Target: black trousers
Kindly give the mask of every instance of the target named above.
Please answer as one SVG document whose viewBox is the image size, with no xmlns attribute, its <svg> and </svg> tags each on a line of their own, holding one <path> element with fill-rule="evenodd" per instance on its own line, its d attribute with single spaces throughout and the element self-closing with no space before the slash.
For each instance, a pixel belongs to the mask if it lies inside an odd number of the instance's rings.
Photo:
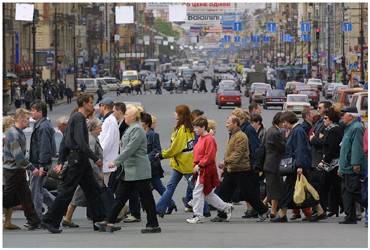
<svg viewBox="0 0 370 250">
<path fill-rule="evenodd" d="M 17 170 L 13 170 L 3 169 L 4 184 L 3 195 L 3 208 L 12 208 L 20 203 L 23 209 L 25 217 L 30 225 L 36 225 L 40 223 L 40 220 L 34 208 L 34 205 L 32 199 L 30 190 L 26 178 L 26 170 L 22 169 Z"/>
<path fill-rule="evenodd" d="M 92 218 L 94 222 L 104 221 L 104 210 L 103 203 L 100 198 L 101 190 L 93 175 L 92 169 L 88 160 L 85 156 L 81 155 L 79 157 L 80 161 L 76 164 L 68 166 L 64 174 L 63 181 L 58 187 L 58 194 L 54 202 L 43 219 L 44 222 L 49 223 L 53 225 L 58 228 L 71 200 L 78 185 L 80 185 L 86 197 L 87 201 L 87 206 L 91 207 L 92 213 Z"/>
<path fill-rule="evenodd" d="M 345 219 L 351 221 L 356 221 L 356 212 L 355 203 L 357 202 L 361 204 L 362 204 L 361 189 L 361 183 L 360 178 L 361 176 L 357 174 L 344 174 L 342 178 L 342 193 L 344 210 L 346 214 L 346 215 Z"/>
<path fill-rule="evenodd" d="M 261 201 L 259 195 L 259 182 L 257 174 L 253 171 L 249 171 L 241 172 L 230 172 L 224 171 L 223 179 L 221 183 L 219 192 L 219 196 L 223 201 L 228 202 L 232 202 L 232 197 L 235 191 L 235 190 L 239 188 L 240 192 L 241 199 L 246 201 L 250 203 L 253 208 L 260 214 L 265 213 L 268 209 Z M 225 218 L 225 214 L 223 212 L 219 212 L 218 216 Z"/>
<path fill-rule="evenodd" d="M 327 206 L 329 210 L 331 212 L 337 213 L 339 211 L 339 207 L 343 206 L 341 191 L 341 178 L 337 175 L 338 168 L 336 168 L 331 171 L 325 173 L 325 181 L 323 185 L 323 192 L 320 196 L 320 200 L 323 208 L 326 211 Z"/>
<path fill-rule="evenodd" d="M 150 187 L 150 183 L 151 179 L 146 179 L 144 180 L 130 181 L 126 181 L 120 180 L 116 193 L 116 197 L 111 211 L 108 220 L 109 223 L 115 223 L 118 215 L 125 204 L 135 190 L 139 193 L 140 201 L 144 208 L 147 214 L 147 222 L 146 227 L 158 227 L 158 223 L 154 198 Z"/>
</svg>

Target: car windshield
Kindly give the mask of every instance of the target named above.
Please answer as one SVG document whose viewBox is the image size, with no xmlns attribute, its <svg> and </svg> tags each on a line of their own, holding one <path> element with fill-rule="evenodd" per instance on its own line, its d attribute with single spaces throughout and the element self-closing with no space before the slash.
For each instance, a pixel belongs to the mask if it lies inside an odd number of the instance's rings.
<svg viewBox="0 0 370 250">
<path fill-rule="evenodd" d="M 308 102 L 308 97 L 306 96 L 288 96 L 287 101 L 290 102 Z"/>
<path fill-rule="evenodd" d="M 310 91 L 304 90 L 306 91 L 300 91 L 300 94 L 304 94 L 309 96 L 316 95 L 316 92 L 314 91 Z"/>
<path fill-rule="evenodd" d="M 309 79 L 309 82 L 320 83 L 321 83 L 321 80 L 319 79 Z"/>
<path fill-rule="evenodd" d="M 123 76 L 122 80 L 127 81 L 137 80 L 137 76 L 135 75 L 129 76 L 131 75 L 125 75 L 127 76 Z"/>
<path fill-rule="evenodd" d="M 274 90 L 270 92 L 270 96 L 275 97 L 285 97 L 285 92 L 283 91 L 278 90 Z"/>
<path fill-rule="evenodd" d="M 192 73 L 192 70 L 183 70 L 182 73 L 183 76 L 186 77 L 191 77 Z"/>
<path fill-rule="evenodd" d="M 119 80 L 117 79 L 104 79 L 105 82 L 109 84 L 119 83 Z"/>
</svg>

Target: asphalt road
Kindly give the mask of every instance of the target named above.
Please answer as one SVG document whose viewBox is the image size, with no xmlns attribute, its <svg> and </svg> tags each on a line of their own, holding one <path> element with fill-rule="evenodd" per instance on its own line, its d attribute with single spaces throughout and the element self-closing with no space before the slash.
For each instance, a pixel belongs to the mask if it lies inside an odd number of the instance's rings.
<svg viewBox="0 0 370 250">
<path fill-rule="evenodd" d="M 16 232 L 3 231 L 3 247 L 75 247 L 97 247 L 101 248 L 114 247 L 225 247 L 322 247 L 368 247 L 368 231 L 361 222 L 356 225 L 339 225 L 338 221 L 343 217 L 329 219 L 317 223 L 291 222 L 284 224 L 274 224 L 267 222 L 257 223 L 255 219 L 241 219 L 245 208 L 244 204 L 235 206 L 231 221 L 227 223 L 211 223 L 208 218 L 204 224 L 192 225 L 185 223 L 185 219 L 193 215 L 185 212 L 181 200 L 185 193 L 187 183 L 183 179 L 174 193 L 174 199 L 178 207 L 179 211 L 158 220 L 162 229 L 162 234 L 142 235 L 139 230 L 145 226 L 145 214 L 142 215 L 142 222 L 129 224 L 120 223 L 122 230 L 112 234 L 93 232 L 91 222 L 86 219 L 85 208 L 77 208 L 73 221 L 81 226 L 77 229 L 64 229 L 62 234 L 54 235 L 50 234 L 44 230 L 39 230 L 30 232 L 24 229 Z M 175 124 L 174 112 L 176 105 L 183 104 L 189 105 L 191 109 L 200 109 L 204 111 L 207 117 L 217 121 L 217 129 L 216 138 L 218 145 L 217 159 L 222 160 L 228 136 L 225 126 L 226 117 L 230 114 L 233 108 L 218 109 L 214 102 L 214 94 L 190 94 L 191 91 L 186 94 L 171 94 L 165 93 L 160 96 L 154 95 L 130 96 L 122 95 L 116 98 L 115 93 L 106 94 L 117 100 L 126 101 L 141 101 L 146 111 L 157 116 L 158 120 L 156 130 L 160 135 L 162 147 L 168 147 L 170 140 L 170 133 Z M 61 115 L 69 115 L 75 105 L 75 104 L 57 106 L 49 116 L 53 121 Z M 264 124 L 268 128 L 271 123 L 273 115 L 280 109 L 263 111 Z M 13 222 L 21 227 L 26 222 L 22 212 L 15 211 Z M 167 184 L 170 172 L 168 161 L 162 161 L 166 174 L 163 180 Z M 242 103 L 243 108 L 247 108 L 249 103 L 247 98 L 243 96 Z M 212 218 L 217 214 L 212 210 Z M 158 200 L 158 196 L 155 192 L 155 199 Z"/>
</svg>

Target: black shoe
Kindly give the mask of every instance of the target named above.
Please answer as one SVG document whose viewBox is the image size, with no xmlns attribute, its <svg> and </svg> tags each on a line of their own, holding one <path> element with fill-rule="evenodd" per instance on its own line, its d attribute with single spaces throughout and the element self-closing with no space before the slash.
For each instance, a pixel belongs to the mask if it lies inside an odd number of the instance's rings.
<svg viewBox="0 0 370 250">
<path fill-rule="evenodd" d="M 298 214 L 293 214 L 290 218 L 290 220 L 296 220 L 301 218 L 301 214 L 300 213 Z"/>
<path fill-rule="evenodd" d="M 99 232 L 110 232 L 112 233 L 121 229 L 121 227 L 112 225 L 112 226 L 107 224 L 106 222 L 97 222 L 93 224 L 98 228 Z"/>
<path fill-rule="evenodd" d="M 218 216 L 215 217 L 209 221 L 213 222 L 228 222 L 227 219 L 228 218 L 222 218 Z"/>
<path fill-rule="evenodd" d="M 173 211 L 174 209 L 177 213 L 178 209 L 177 211 L 177 206 L 175 205 L 176 206 L 169 207 L 167 210 L 166 214 L 171 214 Z"/>
<path fill-rule="evenodd" d="M 211 213 L 209 212 L 207 213 L 203 213 L 203 216 L 207 218 L 210 217 L 211 217 Z"/>
<path fill-rule="evenodd" d="M 161 228 L 159 226 L 157 227 L 146 227 L 146 228 L 141 230 L 141 233 L 145 234 L 146 233 L 159 233 L 161 232 Z"/>
<path fill-rule="evenodd" d="M 327 216 L 327 217 L 331 217 L 335 215 L 336 215 L 337 218 L 339 215 L 339 213 L 337 212 L 329 212 Z"/>
<path fill-rule="evenodd" d="M 270 219 L 270 222 L 277 223 L 284 223 L 288 222 L 287 216 L 286 215 L 282 217 L 278 216 L 275 216 L 277 217 Z"/>
<path fill-rule="evenodd" d="M 62 226 L 65 227 L 73 228 L 77 228 L 80 226 L 72 222 L 69 222 L 65 220 L 62 221 Z"/>
<path fill-rule="evenodd" d="M 191 206 L 189 205 L 187 200 L 186 197 L 182 197 L 182 201 L 186 209 L 187 208 L 191 208 Z"/>
<path fill-rule="evenodd" d="M 337 223 L 341 224 L 357 224 L 357 220 L 349 220 L 346 219 Z"/>
<path fill-rule="evenodd" d="M 241 217 L 244 218 L 246 219 L 249 218 L 258 218 L 258 212 L 254 210 L 248 210 L 244 213 L 246 214 Z"/>
<path fill-rule="evenodd" d="M 210 211 L 216 211 L 217 209 L 211 205 L 209 205 Z"/>
<path fill-rule="evenodd" d="M 41 229 L 42 228 L 40 223 L 36 224 L 33 225 L 27 224 L 28 225 L 27 228 L 30 232 L 31 231 L 38 229 Z"/>
<path fill-rule="evenodd" d="M 42 225 L 45 229 L 47 229 L 50 233 L 55 234 L 61 233 L 62 231 L 61 229 L 57 228 L 52 225 L 48 223 L 43 222 Z"/>
<path fill-rule="evenodd" d="M 327 219 L 326 213 L 325 212 L 320 215 L 315 215 L 311 217 L 309 221 L 312 222 L 318 222 L 316 221 Z"/>
</svg>

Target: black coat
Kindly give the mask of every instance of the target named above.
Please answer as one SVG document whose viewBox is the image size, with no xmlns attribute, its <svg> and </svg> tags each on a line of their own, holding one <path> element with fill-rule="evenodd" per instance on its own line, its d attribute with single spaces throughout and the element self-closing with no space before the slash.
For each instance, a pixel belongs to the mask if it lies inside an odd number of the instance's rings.
<svg viewBox="0 0 370 250">
<path fill-rule="evenodd" d="M 324 133 L 325 128 L 323 119 L 322 118 L 318 121 L 317 121 L 313 128 L 315 135 L 311 141 L 310 140 L 311 146 L 312 168 L 316 168 L 319 163 L 321 162 L 323 154 L 323 139 L 320 139 L 319 136 L 320 133 Z"/>
<path fill-rule="evenodd" d="M 156 154 L 162 152 L 159 135 L 152 129 L 151 129 L 146 133 L 147 141 L 147 152 L 150 163 L 151 163 L 152 177 L 163 177 L 164 172 L 162 168 L 161 163 L 159 159 L 155 157 Z"/>
<path fill-rule="evenodd" d="M 264 139 L 265 151 L 265 157 L 263 169 L 265 172 L 274 173 L 272 174 L 278 173 L 279 169 L 279 165 L 285 151 L 285 140 L 282 134 L 276 126 L 271 126 L 267 131 Z"/>
<path fill-rule="evenodd" d="M 286 147 L 286 151 L 288 156 L 293 158 L 293 163 L 296 168 L 310 168 L 312 163 L 311 152 L 311 151 L 308 139 L 306 134 L 304 130 L 301 126 L 297 125 L 292 130 L 287 140 Z"/>
<path fill-rule="evenodd" d="M 330 164 L 331 160 L 338 159 L 340 154 L 340 144 L 342 140 L 344 133 L 344 132 L 343 128 L 338 125 L 334 125 L 329 127 L 325 129 L 325 133 L 323 147 L 323 153 L 324 157 L 323 158 L 324 162 Z"/>
</svg>

